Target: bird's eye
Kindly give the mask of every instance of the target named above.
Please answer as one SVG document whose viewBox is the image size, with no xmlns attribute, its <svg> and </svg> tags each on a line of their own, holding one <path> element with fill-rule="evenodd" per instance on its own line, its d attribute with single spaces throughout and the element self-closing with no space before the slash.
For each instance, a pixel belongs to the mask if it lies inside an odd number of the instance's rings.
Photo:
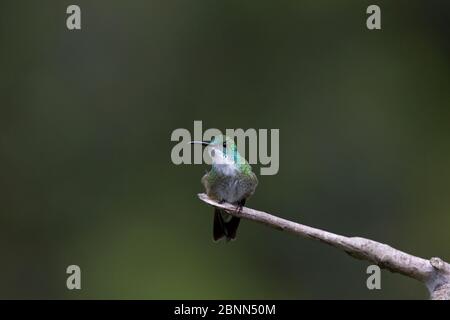
<svg viewBox="0 0 450 320">
<path fill-rule="evenodd" d="M 223 147 L 226 148 L 227 146 L 226 142 L 223 142 Z"/>
</svg>

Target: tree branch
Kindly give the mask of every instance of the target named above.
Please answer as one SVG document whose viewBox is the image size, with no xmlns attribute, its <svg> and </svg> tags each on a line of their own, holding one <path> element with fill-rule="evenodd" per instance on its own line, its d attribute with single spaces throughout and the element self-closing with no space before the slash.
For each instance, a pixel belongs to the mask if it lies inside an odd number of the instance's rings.
<svg viewBox="0 0 450 320">
<path fill-rule="evenodd" d="M 211 199 L 206 194 L 202 193 L 197 195 L 201 200 L 208 204 L 222 209 L 234 216 L 258 222 L 281 231 L 286 231 L 307 238 L 322 242 L 342 250 L 355 258 L 368 261 L 392 272 L 399 273 L 409 277 L 420 281 L 426 285 L 430 293 L 431 299 L 436 300 L 450 300 L 450 265 L 439 258 L 432 258 L 429 260 L 408 254 L 382 243 L 368 239 L 359 237 L 347 237 L 297 223 L 260 211 L 245 207 L 238 211 L 235 205 L 227 203 L 219 203 Z"/>
</svg>

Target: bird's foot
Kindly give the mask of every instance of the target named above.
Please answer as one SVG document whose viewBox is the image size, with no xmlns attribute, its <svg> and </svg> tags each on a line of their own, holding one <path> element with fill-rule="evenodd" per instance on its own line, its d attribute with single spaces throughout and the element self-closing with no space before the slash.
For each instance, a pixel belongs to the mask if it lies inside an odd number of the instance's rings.
<svg viewBox="0 0 450 320">
<path fill-rule="evenodd" d="M 240 201 L 239 201 L 236 206 L 235 212 L 238 214 L 240 214 L 241 213 L 243 208 L 245 204 L 245 199 Z"/>
</svg>

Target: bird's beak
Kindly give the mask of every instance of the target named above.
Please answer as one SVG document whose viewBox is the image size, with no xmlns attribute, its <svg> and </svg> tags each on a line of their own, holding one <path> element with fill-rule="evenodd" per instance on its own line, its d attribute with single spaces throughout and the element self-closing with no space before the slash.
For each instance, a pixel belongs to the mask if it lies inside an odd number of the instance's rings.
<svg viewBox="0 0 450 320">
<path fill-rule="evenodd" d="M 189 144 L 201 144 L 207 146 L 211 143 L 210 142 L 202 141 L 190 141 Z"/>
</svg>

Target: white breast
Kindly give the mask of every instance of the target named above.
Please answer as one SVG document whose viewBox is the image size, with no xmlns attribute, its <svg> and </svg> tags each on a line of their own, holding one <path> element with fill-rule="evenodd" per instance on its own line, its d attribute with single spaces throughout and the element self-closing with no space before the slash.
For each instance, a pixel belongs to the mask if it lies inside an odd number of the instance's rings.
<svg viewBox="0 0 450 320">
<path fill-rule="evenodd" d="M 237 173 L 237 169 L 233 162 L 233 164 L 227 163 L 222 164 L 216 165 L 216 168 L 219 173 L 219 174 L 227 176 L 233 176 Z"/>
</svg>

